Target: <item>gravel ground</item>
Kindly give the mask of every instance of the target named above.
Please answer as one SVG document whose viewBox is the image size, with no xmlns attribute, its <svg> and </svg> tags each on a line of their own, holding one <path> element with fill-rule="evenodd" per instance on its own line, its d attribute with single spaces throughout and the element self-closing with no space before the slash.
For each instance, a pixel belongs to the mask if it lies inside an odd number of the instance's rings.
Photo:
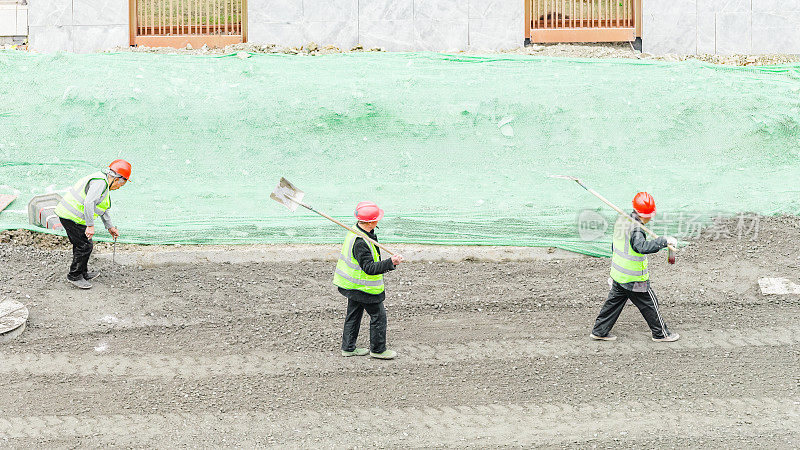
<svg viewBox="0 0 800 450">
<path fill-rule="evenodd" d="M 514 54 L 540 56 L 575 58 L 626 58 L 675 61 L 695 59 L 716 64 L 740 66 L 759 65 L 774 65 L 800 62 L 800 55 L 786 55 L 782 54 L 762 55 L 686 55 L 668 54 L 656 55 L 634 51 L 630 43 L 613 44 L 608 42 L 599 44 L 541 44 L 494 52 L 454 52 L 468 54 Z M 121 47 L 115 50 L 151 53 L 176 54 L 199 54 L 218 55 L 240 52 L 263 53 L 278 53 L 308 55 L 320 55 L 345 52 L 384 51 L 380 48 L 365 48 L 358 46 L 348 50 L 330 46 L 322 46 L 312 43 L 299 47 L 285 47 L 273 45 L 237 44 L 218 49 L 182 49 L 138 47 Z"/>
<path fill-rule="evenodd" d="M 595 342 L 588 339 L 591 324 L 607 292 L 608 260 L 591 258 L 539 258 L 509 262 L 490 262 L 477 258 L 456 262 L 414 261 L 387 275 L 390 347 L 399 351 L 398 360 L 385 361 L 337 356 L 345 304 L 330 282 L 331 261 L 163 264 L 151 266 L 113 265 L 102 254 L 91 263 L 103 271 L 91 292 L 77 291 L 62 280 L 70 254 L 57 243 L 23 243 L 25 232 L 0 247 L 0 296 L 32 303 L 28 330 L 18 339 L 0 348 L 0 404 L 5 405 L 0 421 L 0 446 L 19 448 L 94 446 L 157 447 L 259 446 L 324 448 L 397 447 L 736 447 L 796 448 L 800 438 L 800 296 L 761 296 L 756 279 L 763 276 L 781 276 L 798 283 L 800 217 L 767 217 L 761 219 L 758 241 L 698 239 L 680 252 L 677 265 L 667 265 L 663 253 L 651 258 L 653 282 L 668 324 L 683 337 L 673 344 L 651 343 L 644 321 L 633 306 L 627 307 L 615 328 L 617 342 Z M 368 325 L 365 319 L 359 344 L 367 345 Z"/>
</svg>

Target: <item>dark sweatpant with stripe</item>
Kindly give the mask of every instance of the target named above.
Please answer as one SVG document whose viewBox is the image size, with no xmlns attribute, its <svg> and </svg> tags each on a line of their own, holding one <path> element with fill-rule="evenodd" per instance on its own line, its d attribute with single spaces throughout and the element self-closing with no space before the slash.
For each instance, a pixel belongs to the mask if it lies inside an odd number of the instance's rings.
<svg viewBox="0 0 800 450">
<path fill-rule="evenodd" d="M 624 288 L 617 282 L 613 281 L 608 297 L 597 318 L 592 333 L 596 336 L 607 336 L 610 332 L 622 311 L 628 299 L 637 307 L 648 324 L 654 338 L 663 338 L 669 334 L 667 326 L 660 313 L 658 301 L 648 283 L 646 292 L 636 292 Z"/>
</svg>

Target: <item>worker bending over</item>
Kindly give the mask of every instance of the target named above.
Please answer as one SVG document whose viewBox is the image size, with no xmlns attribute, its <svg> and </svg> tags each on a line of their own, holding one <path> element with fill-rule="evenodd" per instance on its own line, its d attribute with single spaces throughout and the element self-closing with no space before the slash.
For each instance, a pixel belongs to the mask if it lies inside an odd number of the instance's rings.
<svg viewBox="0 0 800 450">
<path fill-rule="evenodd" d="M 650 287 L 647 254 L 655 253 L 669 245 L 676 246 L 678 241 L 673 237 L 661 237 L 648 241 L 644 231 L 638 224 L 647 224 L 656 213 L 655 203 L 652 196 L 646 192 L 638 192 L 633 200 L 634 211 L 630 215 L 636 223 L 620 215 L 614 226 L 612 249 L 611 270 L 612 285 L 609 294 L 597 318 L 591 335 L 592 339 L 612 341 L 617 338 L 610 333 L 628 299 L 638 308 L 650 327 L 653 341 L 662 342 L 672 342 L 679 339 L 679 334 L 670 332 L 661 314 L 657 298 Z"/>
<path fill-rule="evenodd" d="M 123 160 L 114 160 L 108 168 L 94 173 L 79 180 L 69 189 L 55 209 L 73 247 L 73 258 L 67 278 L 68 282 L 81 289 L 89 289 L 93 286 L 89 281 L 99 276 L 99 271 L 88 271 L 88 261 L 93 250 L 92 239 L 95 233 L 94 217 L 99 216 L 107 230 L 115 239 L 119 237 L 119 230 L 113 225 L 109 212 L 112 204 L 110 195 L 110 191 L 117 190 L 127 182 L 131 174 L 131 164 Z"/>
<path fill-rule="evenodd" d="M 404 259 L 399 255 L 394 255 L 389 259 L 381 260 L 380 248 L 352 232 L 347 233 L 336 267 L 333 280 L 340 293 L 348 299 L 348 306 L 344 326 L 341 350 L 344 357 L 369 355 L 374 358 L 385 359 L 395 359 L 396 351 L 386 349 L 386 334 L 387 322 L 386 311 L 383 304 L 385 298 L 383 274 L 394 269 Z M 377 242 L 377 237 L 374 231 L 385 212 L 372 202 L 359 202 L 354 214 L 358 221 L 356 229 Z M 370 350 L 355 347 L 364 310 L 370 315 Z"/>
</svg>

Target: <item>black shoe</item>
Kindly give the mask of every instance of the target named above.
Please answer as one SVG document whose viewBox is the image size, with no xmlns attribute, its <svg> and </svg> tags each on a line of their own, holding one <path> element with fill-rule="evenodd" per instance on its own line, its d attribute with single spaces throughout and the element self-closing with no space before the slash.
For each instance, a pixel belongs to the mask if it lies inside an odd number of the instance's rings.
<svg viewBox="0 0 800 450">
<path fill-rule="evenodd" d="M 100 271 L 99 270 L 97 271 L 89 271 L 85 274 L 84 275 L 84 279 L 87 280 L 91 280 L 95 278 L 100 275 Z"/>
</svg>

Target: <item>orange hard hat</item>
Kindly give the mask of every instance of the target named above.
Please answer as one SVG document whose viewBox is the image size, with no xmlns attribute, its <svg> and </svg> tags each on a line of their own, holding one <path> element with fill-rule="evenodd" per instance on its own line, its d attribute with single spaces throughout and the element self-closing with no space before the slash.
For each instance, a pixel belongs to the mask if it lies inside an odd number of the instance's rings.
<svg viewBox="0 0 800 450">
<path fill-rule="evenodd" d="M 357 204 L 354 215 L 359 221 L 366 222 L 374 222 L 378 221 L 382 219 L 384 215 L 384 211 L 378 207 L 375 203 L 366 201 L 362 201 Z"/>
<path fill-rule="evenodd" d="M 130 163 L 126 161 L 121 159 L 117 159 L 110 163 L 109 168 L 117 174 L 121 176 L 127 180 L 129 180 L 132 172 L 132 167 Z"/>
<path fill-rule="evenodd" d="M 646 218 L 650 218 L 656 215 L 656 207 L 655 202 L 653 198 L 649 193 L 645 192 L 638 192 L 635 196 L 632 202 L 634 210 L 642 217 Z"/>
</svg>

